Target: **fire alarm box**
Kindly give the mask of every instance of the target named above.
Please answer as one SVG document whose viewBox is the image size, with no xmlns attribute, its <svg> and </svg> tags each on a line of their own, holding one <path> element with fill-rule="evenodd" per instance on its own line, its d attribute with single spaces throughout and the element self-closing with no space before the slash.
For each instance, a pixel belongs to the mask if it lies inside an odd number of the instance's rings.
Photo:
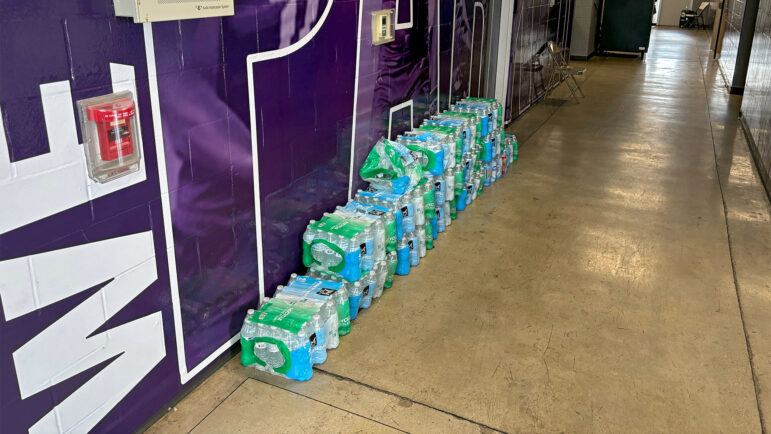
<svg viewBox="0 0 771 434">
<path fill-rule="evenodd" d="M 89 177 L 98 183 L 105 183 L 128 174 L 138 171 L 141 154 L 140 132 L 137 126 L 137 112 L 135 103 L 131 92 L 121 92 L 77 101 L 83 137 Z"/>
<path fill-rule="evenodd" d="M 394 9 L 387 9 L 372 12 L 372 41 L 373 45 L 381 45 L 395 40 L 394 33 L 395 32 L 394 25 Z"/>
</svg>

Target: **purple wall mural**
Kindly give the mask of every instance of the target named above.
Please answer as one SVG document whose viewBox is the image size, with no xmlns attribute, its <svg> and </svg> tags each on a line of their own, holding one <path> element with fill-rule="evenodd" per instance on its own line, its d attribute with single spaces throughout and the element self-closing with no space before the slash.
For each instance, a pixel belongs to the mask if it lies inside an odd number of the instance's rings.
<svg viewBox="0 0 771 434">
<path fill-rule="evenodd" d="M 477 94 L 485 78 L 487 0 L 360 0 L 238 1 L 233 17 L 141 24 L 114 17 L 111 1 L 81 0 L 0 1 L 0 350 L 0 432 L 47 432 L 65 429 L 101 432 L 135 430 L 234 344 L 244 313 L 300 267 L 299 252 L 301 234 L 308 221 L 341 204 L 362 185 L 357 170 L 379 136 L 395 136 L 456 99 Z M 105 185 L 87 179 L 75 101 L 120 90 L 132 91 L 137 102 L 142 163 L 140 171 Z M 399 7 L 395 42 L 372 47 L 369 16 L 373 10 Z M 550 13 L 548 7 L 533 15 L 524 29 L 543 28 Z"/>
</svg>

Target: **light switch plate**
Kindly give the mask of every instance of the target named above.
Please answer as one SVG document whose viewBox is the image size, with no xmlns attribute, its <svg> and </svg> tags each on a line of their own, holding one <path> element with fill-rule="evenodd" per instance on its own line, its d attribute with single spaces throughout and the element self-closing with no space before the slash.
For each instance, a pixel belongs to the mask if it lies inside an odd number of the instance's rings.
<svg viewBox="0 0 771 434">
<path fill-rule="evenodd" d="M 380 45 L 394 41 L 394 8 L 372 12 L 372 41 L 373 45 Z"/>
</svg>

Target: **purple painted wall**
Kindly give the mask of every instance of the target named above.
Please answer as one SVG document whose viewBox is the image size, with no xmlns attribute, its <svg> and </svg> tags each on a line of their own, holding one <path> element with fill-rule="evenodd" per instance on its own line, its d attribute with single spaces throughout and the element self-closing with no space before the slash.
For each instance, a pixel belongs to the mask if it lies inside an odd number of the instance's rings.
<svg viewBox="0 0 771 434">
<path fill-rule="evenodd" d="M 111 384 L 100 377 L 136 352 L 159 355 L 144 371 L 118 371 L 118 379 L 136 375 L 100 416 L 80 426 L 98 432 L 135 430 L 231 346 L 246 310 L 300 268 L 300 235 L 309 220 L 333 209 L 362 185 L 357 170 L 377 138 L 396 135 L 456 98 L 477 94 L 487 42 L 480 25 L 486 19 L 487 0 L 412 0 L 412 17 L 409 0 L 361 0 L 237 1 L 235 17 L 145 24 L 114 17 L 110 0 L 0 0 L 0 279 L 0 384 L 0 432 L 23 432 L 53 413 L 67 427 L 77 410 L 88 411 L 77 393 L 96 381 L 109 396 Z M 80 134 L 70 107 L 79 99 L 110 93 L 121 72 L 132 71 L 140 120 L 144 170 L 142 177 L 108 193 L 73 198 L 70 206 L 41 205 L 36 215 L 25 202 L 58 187 L 48 177 L 80 162 Z M 69 286 L 53 272 L 57 266 L 23 268 L 47 257 L 65 263 L 75 250 L 127 239 L 142 233 L 150 234 L 152 279 L 123 304 L 116 305 L 105 295 L 125 274 L 103 276 L 81 288 Z M 20 373 L 21 362 L 36 369 L 41 359 L 57 361 L 42 348 L 38 359 L 23 359 L 21 349 L 57 324 L 72 332 L 78 323 L 72 313 L 92 315 L 81 306 L 102 296 L 107 312 L 92 312 L 102 325 L 75 337 L 74 353 L 96 336 L 106 335 L 106 344 L 91 353 L 105 357 L 53 376 L 52 384 L 29 389 L 35 376 Z M 400 2 L 396 42 L 372 47 L 370 39 L 370 11 L 395 7 Z M 124 341 L 105 332 L 153 318 L 160 344 L 147 353 L 140 351 L 151 343 L 150 335 Z M 50 290 L 60 295 L 16 316 L 12 299 L 28 286 L 32 292 Z M 87 277 L 111 260 L 102 253 L 56 272 Z M 522 27 L 531 47 L 549 19 L 549 7 L 538 9 Z M 49 161 L 72 124 L 73 135 L 69 157 L 58 166 L 43 171 L 38 161 Z M 103 351 L 111 344 L 126 349 L 108 354 Z M 11 223 L 20 214 L 32 216 L 21 224 Z M 48 88 L 69 89 L 52 97 Z M 20 198 L 11 194 L 22 190 L 29 195 Z M 15 281 L 6 269 L 24 277 Z M 281 49 L 274 59 L 264 54 Z"/>
</svg>

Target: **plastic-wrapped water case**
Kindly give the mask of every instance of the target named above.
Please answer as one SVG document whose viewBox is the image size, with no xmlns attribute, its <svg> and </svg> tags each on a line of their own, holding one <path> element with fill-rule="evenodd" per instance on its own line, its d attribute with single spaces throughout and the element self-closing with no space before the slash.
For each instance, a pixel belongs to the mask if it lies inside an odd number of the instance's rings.
<svg viewBox="0 0 771 434">
<path fill-rule="evenodd" d="M 398 143 L 403 145 L 412 152 L 413 158 L 420 162 L 423 169 L 423 176 L 430 176 L 443 173 L 446 159 L 445 154 L 446 149 L 441 142 L 434 137 L 426 135 L 425 137 L 405 136 L 401 135 L 397 137 Z"/>
<path fill-rule="evenodd" d="M 489 122 L 488 125 L 488 132 L 490 132 L 501 125 L 498 124 L 500 118 L 498 109 L 500 105 L 494 99 L 493 102 L 487 102 L 490 100 L 478 98 L 465 98 L 456 104 L 463 105 L 477 109 L 482 108 L 484 111 L 484 116 L 487 116 Z"/>
<path fill-rule="evenodd" d="M 422 136 L 429 133 L 438 139 L 442 140 L 443 146 L 446 148 L 445 169 L 454 167 L 458 163 L 462 154 L 463 144 L 461 129 L 455 127 L 439 125 L 424 122 L 420 127 L 408 133 L 409 135 Z"/>
<path fill-rule="evenodd" d="M 364 203 L 357 201 L 351 201 L 342 207 L 337 207 L 335 213 L 344 215 L 348 218 L 357 218 L 365 221 L 372 225 L 374 236 L 374 252 L 373 257 L 376 262 L 385 260 L 386 251 L 387 252 L 396 250 L 396 223 L 394 214 L 390 209 L 382 206 Z"/>
<path fill-rule="evenodd" d="M 392 212 L 394 216 L 396 237 L 397 241 L 402 237 L 404 233 L 414 231 L 415 225 L 415 212 L 411 192 L 400 194 L 379 190 L 371 185 L 366 191 L 359 190 L 356 195 L 355 200 L 366 204 L 377 205 L 388 209 Z"/>
<path fill-rule="evenodd" d="M 366 222 L 355 219 L 346 219 L 343 215 L 326 214 L 320 221 L 311 221 L 303 236 L 303 264 L 310 268 L 338 274 L 343 278 L 352 282 L 360 279 L 362 273 L 371 270 L 374 265 L 374 235 L 371 228 Z"/>
<path fill-rule="evenodd" d="M 503 108 L 501 103 L 497 99 L 493 98 L 485 98 L 471 97 L 467 97 L 462 101 L 477 102 L 482 102 L 491 104 L 494 111 L 494 115 L 495 125 L 500 128 L 503 122 Z"/>
<path fill-rule="evenodd" d="M 279 285 L 273 298 L 284 300 L 294 305 L 301 304 L 311 304 L 319 306 L 319 311 L 311 320 L 314 333 L 312 342 L 312 346 L 310 356 L 312 364 L 320 364 L 325 362 L 327 357 L 327 349 L 332 348 L 336 348 L 339 344 L 339 334 L 338 330 L 339 324 L 338 317 L 331 299 L 324 297 L 320 297 L 307 293 L 306 289 L 295 287 L 289 288 Z"/>
<path fill-rule="evenodd" d="M 487 104 L 483 104 L 464 102 L 459 102 L 449 107 L 453 111 L 464 113 L 471 113 L 477 115 L 481 121 L 481 130 L 478 131 L 483 139 L 489 134 L 489 129 L 493 116 L 491 108 Z"/>
<path fill-rule="evenodd" d="M 335 273 L 331 273 L 316 269 L 310 269 L 306 272 L 307 276 L 315 279 L 341 283 L 348 296 L 350 320 L 354 320 L 358 315 L 365 289 L 368 291 L 368 284 L 365 278 L 367 274 L 363 275 L 359 281 L 351 282 L 341 278 L 340 276 Z"/>
<path fill-rule="evenodd" d="M 379 189 L 401 194 L 417 184 L 421 177 L 423 169 L 419 161 L 414 158 L 412 152 L 401 144 L 381 138 L 372 149 L 360 170 L 360 174 L 363 179 Z"/>
<path fill-rule="evenodd" d="M 446 115 L 435 115 L 430 119 L 426 120 L 424 124 L 430 124 L 454 127 L 461 133 L 461 146 L 459 150 L 456 150 L 456 153 L 461 155 L 469 150 L 471 143 L 474 139 L 474 134 L 471 121 L 470 119 L 464 118 L 454 117 Z M 456 162 L 458 156 L 456 154 Z"/>
<path fill-rule="evenodd" d="M 258 311 L 250 310 L 245 319 L 241 331 L 241 362 L 245 366 L 251 367 L 288 378 L 303 381 L 312 378 L 312 363 L 311 355 L 318 345 L 318 326 L 321 322 L 320 312 L 321 304 L 274 298 L 266 302 Z"/>
<path fill-rule="evenodd" d="M 312 296 L 325 299 L 332 303 L 337 316 L 338 326 L 338 335 L 345 335 L 349 333 L 351 329 L 350 314 L 350 304 L 347 290 L 343 282 L 337 282 L 330 280 L 318 279 L 307 276 L 300 276 L 295 273 L 291 275 L 288 285 L 283 288 L 299 288 L 315 295 Z"/>
<path fill-rule="evenodd" d="M 460 110 L 455 111 L 449 110 L 442 112 L 439 116 L 465 120 L 470 123 L 472 132 L 469 142 L 469 146 L 482 143 L 482 121 L 480 116 L 475 113 L 465 112 Z M 464 153 L 468 152 L 468 149 L 464 149 Z"/>
</svg>

